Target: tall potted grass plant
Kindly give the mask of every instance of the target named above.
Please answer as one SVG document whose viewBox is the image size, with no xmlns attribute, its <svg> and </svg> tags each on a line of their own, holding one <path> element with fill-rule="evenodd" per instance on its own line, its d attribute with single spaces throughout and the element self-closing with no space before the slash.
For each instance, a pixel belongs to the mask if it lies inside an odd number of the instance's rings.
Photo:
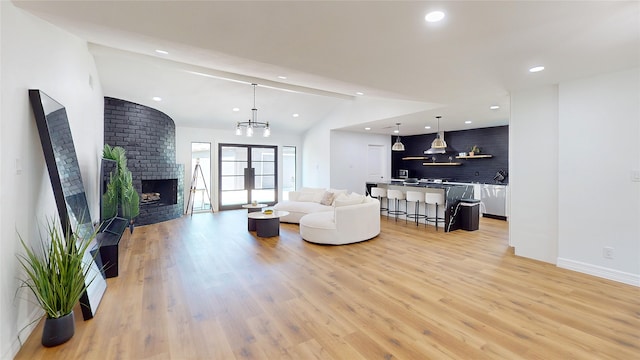
<svg viewBox="0 0 640 360">
<path fill-rule="evenodd" d="M 29 289 L 35 297 L 37 304 L 46 312 L 46 317 L 42 337 L 42 345 L 49 347 L 59 345 L 69 340 L 75 334 L 75 326 L 73 310 L 80 298 L 97 274 L 90 274 L 92 257 L 88 259 L 84 256 L 96 233 L 93 233 L 89 238 L 83 239 L 71 231 L 66 231 L 68 235 L 64 236 L 54 219 L 47 221 L 47 237 L 40 236 L 39 248 L 35 249 L 27 245 L 20 235 L 19 238 L 25 253 L 17 255 L 19 262 L 25 273 L 25 278 L 21 280 L 20 288 Z"/>
</svg>

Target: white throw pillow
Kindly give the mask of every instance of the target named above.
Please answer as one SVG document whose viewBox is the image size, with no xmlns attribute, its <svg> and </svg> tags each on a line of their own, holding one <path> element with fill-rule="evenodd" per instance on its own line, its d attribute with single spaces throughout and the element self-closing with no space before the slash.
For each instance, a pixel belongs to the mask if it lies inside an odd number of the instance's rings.
<svg viewBox="0 0 640 360">
<path fill-rule="evenodd" d="M 320 204 L 328 206 L 332 205 L 333 201 L 336 196 L 337 195 L 331 192 L 327 191 L 325 192 L 324 192 L 323 196 L 320 202 Z"/>
<path fill-rule="evenodd" d="M 327 191 L 331 192 L 337 195 L 341 194 L 345 194 L 345 196 L 348 192 L 348 190 L 344 189 L 328 189 Z"/>
<path fill-rule="evenodd" d="M 328 191 L 333 193 L 335 194 L 334 201 L 329 205 L 334 205 L 335 207 L 335 199 L 341 194 L 345 194 L 345 195 L 349 192 L 345 189 L 329 189 Z"/>
<path fill-rule="evenodd" d="M 342 194 L 338 195 L 334 201 L 334 206 L 336 207 L 352 205 L 363 203 L 365 199 L 365 195 L 361 195 L 356 193 L 351 193 L 353 194 L 345 195 L 347 194 Z"/>
<path fill-rule="evenodd" d="M 319 203 L 321 203 L 322 199 L 324 195 L 324 191 L 322 192 L 318 192 L 314 193 L 313 203 L 314 202 Z"/>
</svg>

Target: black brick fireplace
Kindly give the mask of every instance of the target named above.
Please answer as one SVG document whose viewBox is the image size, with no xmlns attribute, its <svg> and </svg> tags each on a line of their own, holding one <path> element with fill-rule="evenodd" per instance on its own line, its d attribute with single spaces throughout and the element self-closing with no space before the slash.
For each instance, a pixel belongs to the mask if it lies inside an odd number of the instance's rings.
<svg viewBox="0 0 640 360">
<path fill-rule="evenodd" d="M 143 199 L 143 194 L 158 193 L 160 197 L 159 201 L 141 202 L 140 213 L 136 220 L 136 225 L 146 225 L 181 217 L 183 212 L 184 165 L 175 163 L 176 156 L 175 125 L 172 119 L 162 112 L 148 107 L 123 100 L 105 97 L 104 122 L 104 142 L 112 146 L 121 146 L 126 150 L 128 167 L 133 176 L 133 185 Z"/>
</svg>

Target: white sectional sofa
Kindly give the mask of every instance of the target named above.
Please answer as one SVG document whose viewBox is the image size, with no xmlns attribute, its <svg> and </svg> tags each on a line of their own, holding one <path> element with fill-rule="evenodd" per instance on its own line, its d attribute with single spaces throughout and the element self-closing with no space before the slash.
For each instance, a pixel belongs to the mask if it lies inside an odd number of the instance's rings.
<svg viewBox="0 0 640 360">
<path fill-rule="evenodd" d="M 377 236 L 380 232 L 380 218 L 379 201 L 359 194 L 347 194 L 347 190 L 341 190 L 318 188 L 302 188 L 301 191 L 289 192 L 289 200 L 280 202 L 274 206 L 274 209 L 288 211 L 289 215 L 279 219 L 283 222 L 296 223 L 300 224 L 300 233 L 304 240 L 315 243 L 339 245 L 363 241 Z"/>
<path fill-rule="evenodd" d="M 289 211 L 289 215 L 280 218 L 280 222 L 295 223 L 299 223 L 301 218 L 307 214 L 325 211 L 332 211 L 335 198 L 341 194 L 346 194 L 347 190 L 340 190 L 321 188 L 313 188 L 305 187 L 298 191 L 293 191 L 289 192 L 289 200 L 284 201 L 277 203 L 274 207 L 275 210 Z M 321 203 L 326 192 L 330 192 L 336 195 L 334 197 L 330 202 Z"/>
<path fill-rule="evenodd" d="M 303 239 L 312 243 L 339 245 L 359 242 L 371 239 L 377 236 L 380 232 L 380 219 L 379 200 L 363 196 L 362 202 L 353 204 L 346 203 L 343 207 L 338 200 L 333 211 L 326 211 L 308 214 L 301 218 L 300 223 L 300 233 Z"/>
</svg>

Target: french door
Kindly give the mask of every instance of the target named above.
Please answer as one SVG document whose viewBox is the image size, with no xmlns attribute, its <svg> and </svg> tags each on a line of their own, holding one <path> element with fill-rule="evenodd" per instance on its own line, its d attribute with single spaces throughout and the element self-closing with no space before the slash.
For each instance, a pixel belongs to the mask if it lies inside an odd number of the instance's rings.
<svg viewBox="0 0 640 360">
<path fill-rule="evenodd" d="M 225 144 L 219 144 L 219 205 L 219 209 L 224 210 L 241 208 L 241 205 L 255 201 L 273 206 L 277 201 L 277 146 Z"/>
</svg>

